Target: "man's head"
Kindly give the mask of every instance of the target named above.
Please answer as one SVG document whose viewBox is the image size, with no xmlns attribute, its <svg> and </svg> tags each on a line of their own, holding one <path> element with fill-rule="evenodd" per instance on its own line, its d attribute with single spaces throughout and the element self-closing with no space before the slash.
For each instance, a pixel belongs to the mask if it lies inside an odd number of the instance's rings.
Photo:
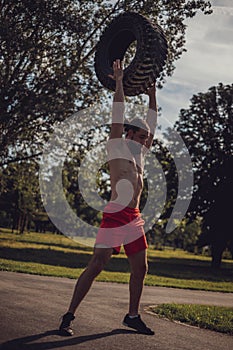
<svg viewBox="0 0 233 350">
<path fill-rule="evenodd" d="M 131 152 L 134 153 L 140 153 L 143 145 L 144 146 L 145 146 L 148 139 L 150 130 L 149 126 L 145 120 L 139 118 L 135 118 L 129 122 L 125 122 L 124 126 L 126 134 L 126 139 L 130 141 L 131 140 L 135 142 L 129 143 L 128 143 L 130 147 Z M 135 143 L 137 141 L 138 145 Z"/>
<path fill-rule="evenodd" d="M 135 118 L 132 120 L 124 124 L 124 128 L 126 133 L 126 139 L 129 141 L 134 141 L 132 142 L 128 142 L 129 147 L 132 153 L 134 154 L 138 154 L 142 151 L 142 146 L 145 146 L 148 139 L 150 130 L 149 126 L 145 120 L 139 118 Z"/>
</svg>

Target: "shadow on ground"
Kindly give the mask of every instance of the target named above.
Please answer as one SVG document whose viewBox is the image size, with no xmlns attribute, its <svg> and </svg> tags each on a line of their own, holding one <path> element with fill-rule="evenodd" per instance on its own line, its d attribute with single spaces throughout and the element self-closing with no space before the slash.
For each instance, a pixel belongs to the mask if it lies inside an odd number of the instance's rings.
<svg viewBox="0 0 233 350">
<path fill-rule="evenodd" d="M 76 337 L 67 337 L 69 338 L 60 337 L 57 330 L 51 330 L 46 332 L 24 337 L 11 340 L 1 344 L 0 349 L 3 350 L 46 350 L 53 349 L 75 345 L 94 340 L 111 336 L 125 334 L 137 334 L 137 332 L 132 330 L 118 329 L 114 329 L 113 331 L 107 332 Z M 51 339 L 51 336 L 56 336 L 56 340 L 52 340 L 46 341 L 45 338 L 48 337 Z M 39 339 L 42 342 L 38 342 Z"/>
</svg>

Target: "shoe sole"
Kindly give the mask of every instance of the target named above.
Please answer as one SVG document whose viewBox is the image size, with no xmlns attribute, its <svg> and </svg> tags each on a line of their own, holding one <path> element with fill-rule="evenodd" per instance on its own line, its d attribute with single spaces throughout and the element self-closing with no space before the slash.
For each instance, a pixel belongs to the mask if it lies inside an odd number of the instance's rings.
<svg viewBox="0 0 233 350">
<path fill-rule="evenodd" d="M 64 329 L 59 329 L 59 334 L 62 336 L 73 336 L 74 335 L 73 331 L 68 331 Z"/>
<path fill-rule="evenodd" d="M 132 329 L 136 330 L 138 333 L 146 335 L 154 335 L 155 333 L 153 331 L 150 333 L 143 332 L 131 326 L 124 322 L 122 322 L 122 326 L 123 325 Z"/>
</svg>

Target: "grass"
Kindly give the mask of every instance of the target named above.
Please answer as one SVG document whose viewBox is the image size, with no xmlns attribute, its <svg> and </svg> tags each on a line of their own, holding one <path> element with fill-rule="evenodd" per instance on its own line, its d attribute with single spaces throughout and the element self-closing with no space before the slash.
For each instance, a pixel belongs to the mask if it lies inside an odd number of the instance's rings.
<svg viewBox="0 0 233 350">
<path fill-rule="evenodd" d="M 0 270 L 12 271 L 43 275 L 74 278 L 79 276 L 87 264 L 92 254 L 93 248 L 78 243 L 64 236 L 48 233 L 44 234 L 32 233 L 20 235 L 10 233 L 8 229 L 0 229 Z M 154 250 L 152 246 L 148 251 L 148 255 L 149 271 L 145 281 L 145 285 L 182 288 L 228 292 L 233 292 L 233 261 L 229 260 L 224 260 L 222 269 L 215 271 L 210 267 L 210 258 L 196 255 L 180 250 L 174 251 L 170 249 L 162 251 Z M 120 254 L 112 258 L 103 272 L 98 276 L 97 280 L 122 283 L 128 283 L 130 270 L 129 265 L 123 250 Z"/>
<path fill-rule="evenodd" d="M 185 304 L 161 304 L 157 306 L 151 306 L 149 310 L 162 317 L 165 317 L 171 320 L 179 321 L 190 325 L 212 330 L 233 335 L 233 308 L 228 307 L 214 306 L 203 305 Z"/>
</svg>

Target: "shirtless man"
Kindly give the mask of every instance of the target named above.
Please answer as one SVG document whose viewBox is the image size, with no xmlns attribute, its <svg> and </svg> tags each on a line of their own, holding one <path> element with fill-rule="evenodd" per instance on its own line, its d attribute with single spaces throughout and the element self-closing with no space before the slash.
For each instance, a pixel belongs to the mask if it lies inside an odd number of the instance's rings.
<svg viewBox="0 0 233 350">
<path fill-rule="evenodd" d="M 127 137 L 123 138 L 124 124 L 124 105 L 123 76 L 122 63 L 117 59 L 113 64 L 113 75 L 110 77 L 116 81 L 116 88 L 113 101 L 112 122 L 110 137 L 108 143 L 108 150 L 111 184 L 111 197 L 110 201 L 105 208 L 101 225 L 96 238 L 96 242 L 93 255 L 87 267 L 80 276 L 76 284 L 72 299 L 67 313 L 63 317 L 59 330 L 60 334 L 65 336 L 69 336 L 73 335 L 71 324 L 75 317 L 74 315 L 77 308 L 89 290 L 94 280 L 102 270 L 113 254 L 119 254 L 122 243 L 129 261 L 131 271 L 129 287 L 130 297 L 128 314 L 124 317 L 123 324 L 144 334 L 153 335 L 154 331 L 147 327 L 140 317 L 139 313 L 139 305 L 143 287 L 145 276 L 147 272 L 147 261 L 146 254 L 147 244 L 143 226 L 144 222 L 140 215 L 139 208 L 140 198 L 143 187 L 143 156 L 150 147 L 152 143 L 157 119 L 157 110 L 155 92 L 155 84 L 148 90 L 149 100 L 149 108 L 146 121 L 137 118 L 125 127 Z"/>
</svg>

